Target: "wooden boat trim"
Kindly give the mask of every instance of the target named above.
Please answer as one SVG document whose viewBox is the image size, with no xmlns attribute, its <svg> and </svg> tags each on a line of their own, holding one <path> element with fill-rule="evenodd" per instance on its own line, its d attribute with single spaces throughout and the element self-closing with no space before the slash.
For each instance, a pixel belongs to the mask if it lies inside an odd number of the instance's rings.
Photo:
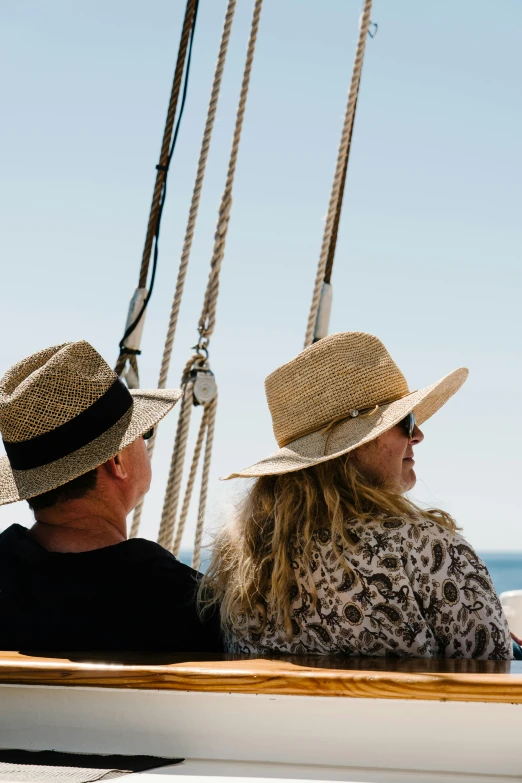
<svg viewBox="0 0 522 783">
<path fill-rule="evenodd" d="M 522 667 L 515 662 L 431 661 L 411 661 L 391 662 L 379 659 L 327 659 L 293 658 L 275 659 L 241 656 L 161 656 L 98 654 L 89 654 L 59 657 L 55 652 L 44 657 L 13 652 L 0 653 L 0 683 L 4 684 L 188 691 L 280 695 L 332 696 L 336 697 L 465 701 L 503 703 L 522 703 Z"/>
</svg>

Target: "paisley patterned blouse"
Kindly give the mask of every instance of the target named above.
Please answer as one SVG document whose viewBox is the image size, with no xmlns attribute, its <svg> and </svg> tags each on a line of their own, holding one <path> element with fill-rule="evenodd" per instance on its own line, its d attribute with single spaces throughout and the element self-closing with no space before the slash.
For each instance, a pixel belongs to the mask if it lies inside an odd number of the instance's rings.
<svg viewBox="0 0 522 783">
<path fill-rule="evenodd" d="M 507 622 L 485 565 L 465 539 L 429 521 L 411 522 L 393 518 L 348 526 L 354 545 L 345 554 L 347 568 L 338 563 L 332 548 L 330 530 L 324 529 L 316 532 L 310 565 L 318 598 L 317 603 L 310 592 L 301 548 L 295 544 L 291 552 L 295 576 L 292 603 L 293 638 L 288 639 L 280 624 L 276 622 L 268 600 L 266 626 L 260 631 L 260 615 L 241 616 L 239 627 L 228 640 L 227 648 L 231 652 L 266 654 L 274 653 L 503 659 L 512 658 L 512 646 Z"/>
</svg>

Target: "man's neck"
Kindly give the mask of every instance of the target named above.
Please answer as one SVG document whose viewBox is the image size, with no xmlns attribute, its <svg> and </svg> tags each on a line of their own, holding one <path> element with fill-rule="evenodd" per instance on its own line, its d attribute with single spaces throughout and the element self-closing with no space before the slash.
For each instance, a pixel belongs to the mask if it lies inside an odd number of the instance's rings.
<svg viewBox="0 0 522 783">
<path fill-rule="evenodd" d="M 31 537 L 47 550 L 53 552 L 72 553 L 85 552 L 121 543 L 127 539 L 126 522 L 125 514 L 116 514 L 110 515 L 81 507 L 72 500 L 49 508 L 40 510 L 35 513 L 35 522 L 30 531 Z"/>
</svg>

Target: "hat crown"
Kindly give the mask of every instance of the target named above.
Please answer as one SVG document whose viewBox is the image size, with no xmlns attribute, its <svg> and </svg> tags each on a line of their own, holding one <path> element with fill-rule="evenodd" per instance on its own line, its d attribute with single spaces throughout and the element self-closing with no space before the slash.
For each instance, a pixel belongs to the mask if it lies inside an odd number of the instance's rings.
<svg viewBox="0 0 522 783">
<path fill-rule="evenodd" d="M 380 340 L 372 335 L 359 332 L 344 332 L 328 336 L 306 349 L 291 361 L 275 370 L 266 378 L 265 389 L 277 442 L 281 446 L 323 427 L 330 422 L 355 410 L 363 410 L 403 397 L 409 393 L 408 383 Z"/>
<path fill-rule="evenodd" d="M 117 376 L 96 350 L 86 340 L 61 344 L 45 349 L 22 360 L 9 369 L 0 381 L 0 430 L 4 441 L 15 443 L 25 441 L 51 431 L 69 421 L 87 409 L 111 387 Z"/>
</svg>

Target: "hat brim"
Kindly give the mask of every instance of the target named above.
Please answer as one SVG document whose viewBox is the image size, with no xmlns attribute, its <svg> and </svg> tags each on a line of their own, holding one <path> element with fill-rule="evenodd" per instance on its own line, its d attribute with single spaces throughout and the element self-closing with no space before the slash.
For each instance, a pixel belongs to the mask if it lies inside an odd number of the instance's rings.
<svg viewBox="0 0 522 783">
<path fill-rule="evenodd" d="M 176 389 L 154 390 L 130 390 L 133 397 L 133 405 L 121 419 L 103 434 L 80 449 L 54 462 L 25 471 L 13 470 L 6 456 L 0 458 L 0 506 L 36 496 L 52 490 L 94 469 L 110 459 L 131 444 L 154 426 L 171 410 L 182 395 L 181 391 Z"/>
<path fill-rule="evenodd" d="M 291 442 L 268 457 L 249 467 L 224 477 L 223 480 L 258 477 L 266 475 L 278 475 L 303 469 L 341 456 L 373 440 L 396 425 L 412 410 L 419 425 L 428 419 L 444 405 L 460 388 L 468 376 L 468 369 L 460 368 L 445 376 L 433 384 L 410 394 L 397 401 L 380 407 L 375 414 L 367 417 L 361 416 L 345 419 L 325 434 L 320 430 Z"/>
</svg>

